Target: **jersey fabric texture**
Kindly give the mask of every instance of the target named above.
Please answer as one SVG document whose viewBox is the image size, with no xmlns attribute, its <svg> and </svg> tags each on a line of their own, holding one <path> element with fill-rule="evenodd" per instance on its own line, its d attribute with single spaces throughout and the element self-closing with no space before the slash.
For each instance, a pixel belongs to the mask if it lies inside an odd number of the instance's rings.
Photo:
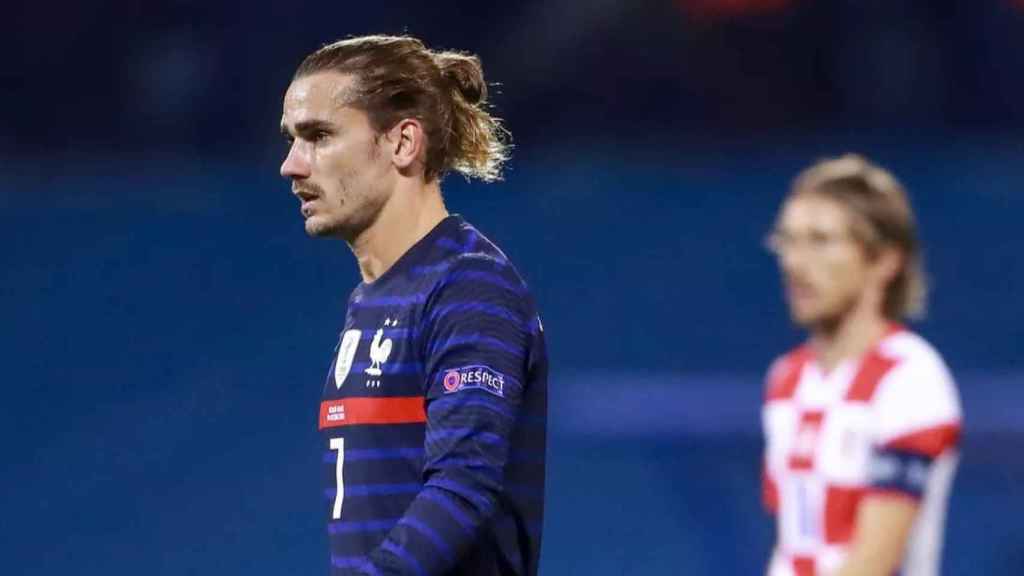
<svg viewBox="0 0 1024 576">
<path fill-rule="evenodd" d="M 403 255 L 386 273 L 372 283 L 361 283 L 350 296 L 344 327 L 322 393 L 319 422 L 322 440 L 324 492 L 332 574 L 407 575 L 532 575 L 537 573 L 544 504 L 545 450 L 548 366 L 542 326 L 528 288 L 503 253 L 461 217 L 449 216 Z"/>
</svg>

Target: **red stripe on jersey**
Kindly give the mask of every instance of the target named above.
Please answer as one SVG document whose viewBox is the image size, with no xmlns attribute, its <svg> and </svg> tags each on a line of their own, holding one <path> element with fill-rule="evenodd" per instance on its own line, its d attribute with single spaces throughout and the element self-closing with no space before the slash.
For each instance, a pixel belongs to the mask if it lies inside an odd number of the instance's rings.
<svg viewBox="0 0 1024 576">
<path fill-rule="evenodd" d="M 799 556 L 794 556 L 792 559 L 793 569 L 796 576 L 815 576 L 816 572 L 815 561 L 813 557 Z"/>
<path fill-rule="evenodd" d="M 883 356 L 876 349 L 866 356 L 848 390 L 845 401 L 854 402 L 870 402 L 882 379 L 889 370 L 896 365 L 896 361 Z"/>
<path fill-rule="evenodd" d="M 820 410 L 808 410 L 801 414 L 792 450 L 790 454 L 788 463 L 789 469 L 796 471 L 808 471 L 814 468 L 814 461 L 825 413 Z"/>
<path fill-rule="evenodd" d="M 412 397 L 350 398 L 320 402 L 319 429 L 368 424 L 398 424 L 421 423 L 426 421 L 423 396 Z"/>
<path fill-rule="evenodd" d="M 901 436 L 886 443 L 885 448 L 922 454 L 934 458 L 958 443 L 961 431 L 960 422 L 952 422 L 923 429 Z"/>
<path fill-rule="evenodd" d="M 849 488 L 834 486 L 827 486 L 825 500 L 824 536 L 826 544 L 847 544 L 852 538 L 858 506 L 865 493 L 865 488 Z"/>
<path fill-rule="evenodd" d="M 801 372 L 804 366 L 811 359 L 811 349 L 806 345 L 798 348 L 778 360 L 769 372 L 766 396 L 767 402 L 789 399 L 793 397 L 798 386 Z"/>
<path fill-rule="evenodd" d="M 764 507 L 769 513 L 776 514 L 779 506 L 779 497 L 777 485 L 765 466 L 762 470 L 762 502 Z"/>
</svg>

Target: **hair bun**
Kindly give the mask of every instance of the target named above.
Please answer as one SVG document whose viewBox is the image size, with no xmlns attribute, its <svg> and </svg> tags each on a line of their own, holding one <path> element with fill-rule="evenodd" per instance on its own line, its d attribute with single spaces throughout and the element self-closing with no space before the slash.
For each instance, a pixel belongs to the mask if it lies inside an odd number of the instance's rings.
<svg viewBox="0 0 1024 576">
<path fill-rule="evenodd" d="M 487 88 L 483 76 L 481 64 L 477 57 L 453 52 L 444 52 L 436 55 L 436 60 L 442 74 L 460 94 L 465 101 L 474 105 L 482 103 L 487 98 Z"/>
</svg>

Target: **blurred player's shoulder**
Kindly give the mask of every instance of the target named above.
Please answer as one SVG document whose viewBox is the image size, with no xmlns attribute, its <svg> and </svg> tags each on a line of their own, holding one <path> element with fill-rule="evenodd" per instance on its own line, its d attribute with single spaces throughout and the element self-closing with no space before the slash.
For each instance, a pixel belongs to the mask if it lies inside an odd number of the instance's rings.
<svg viewBox="0 0 1024 576">
<path fill-rule="evenodd" d="M 939 351 L 921 335 L 906 328 L 899 327 L 893 329 L 879 344 L 878 349 L 881 354 L 895 362 L 900 366 L 908 366 L 924 370 L 948 372 L 946 365 Z"/>
<path fill-rule="evenodd" d="M 962 410 L 955 381 L 941 355 L 924 337 L 906 329 L 898 329 L 889 334 L 878 346 L 879 354 L 892 362 L 892 367 L 882 378 L 872 402 L 875 406 L 879 427 L 884 436 L 894 437 L 933 427 L 942 427 L 942 442 L 935 443 L 935 453 L 953 444 L 958 433 Z"/>
<path fill-rule="evenodd" d="M 812 350 L 808 344 L 802 344 L 779 356 L 771 363 L 765 379 L 765 402 L 788 399 L 792 397 L 796 390 L 802 369 L 812 357 Z"/>
<path fill-rule="evenodd" d="M 893 368 L 885 376 L 880 384 L 882 391 L 908 399 L 917 394 L 939 393 L 955 395 L 956 386 L 952 375 L 940 352 L 922 336 L 908 329 L 900 327 L 892 330 L 878 345 L 878 353 L 893 363 Z M 885 389 L 900 388 L 900 392 Z"/>
</svg>

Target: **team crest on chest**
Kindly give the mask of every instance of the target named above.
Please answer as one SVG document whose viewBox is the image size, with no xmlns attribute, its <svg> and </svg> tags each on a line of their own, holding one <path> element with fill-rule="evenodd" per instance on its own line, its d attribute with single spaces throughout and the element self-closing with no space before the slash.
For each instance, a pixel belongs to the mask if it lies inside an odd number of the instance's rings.
<svg viewBox="0 0 1024 576">
<path fill-rule="evenodd" d="M 814 468 L 816 453 L 823 426 L 824 412 L 819 410 L 803 411 L 800 416 L 789 459 L 789 465 L 792 470 L 810 470 Z"/>
<path fill-rule="evenodd" d="M 349 373 L 357 350 L 361 335 L 361 330 L 351 329 L 345 332 L 339 345 L 337 358 L 335 364 L 334 374 L 336 387 L 340 389 Z"/>
<path fill-rule="evenodd" d="M 365 373 L 373 378 L 366 383 L 367 387 L 380 387 L 380 377 L 383 375 L 382 366 L 388 359 L 391 353 L 393 345 L 393 341 L 389 338 L 384 338 L 384 328 L 378 328 L 371 343 L 370 354 L 371 365 L 365 369 Z M 384 327 L 388 327 L 397 326 L 398 321 L 387 318 L 384 323 Z"/>
</svg>

